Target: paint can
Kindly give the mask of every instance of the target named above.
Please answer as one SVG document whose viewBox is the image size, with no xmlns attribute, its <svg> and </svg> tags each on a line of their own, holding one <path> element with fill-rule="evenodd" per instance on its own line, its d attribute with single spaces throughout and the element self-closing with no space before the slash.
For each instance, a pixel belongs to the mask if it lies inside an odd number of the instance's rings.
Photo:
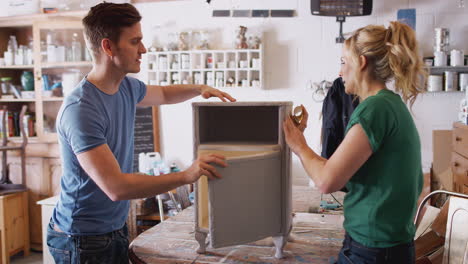
<svg viewBox="0 0 468 264">
<path fill-rule="evenodd" d="M 459 87 L 460 91 L 465 91 L 467 89 L 468 85 L 468 73 L 460 73 L 459 76 Z"/>
<path fill-rule="evenodd" d="M 293 110 L 293 112 L 291 116 L 292 119 L 296 125 L 296 126 L 300 125 L 301 122 L 303 118 L 303 112 L 302 105 L 298 106 L 296 106 Z"/>
<path fill-rule="evenodd" d="M 427 91 L 432 92 L 439 92 L 443 90 L 443 76 L 441 75 L 430 75 L 428 79 L 428 84 Z"/>
<path fill-rule="evenodd" d="M 457 72 L 453 71 L 445 71 L 444 75 L 445 77 L 445 91 L 449 92 L 453 91 L 457 91 L 458 85 Z"/>
</svg>

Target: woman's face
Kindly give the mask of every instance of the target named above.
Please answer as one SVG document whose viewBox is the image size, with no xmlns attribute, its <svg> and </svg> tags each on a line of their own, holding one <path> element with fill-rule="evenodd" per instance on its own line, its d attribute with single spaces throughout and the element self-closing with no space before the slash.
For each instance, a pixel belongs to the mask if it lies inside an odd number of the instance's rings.
<svg viewBox="0 0 468 264">
<path fill-rule="evenodd" d="M 339 75 L 342 79 L 345 86 L 345 92 L 348 94 L 356 94 L 357 90 L 356 89 L 356 82 L 357 72 L 358 68 L 355 62 L 351 59 L 351 55 L 348 49 L 345 45 L 343 45 L 341 61 L 341 67 Z"/>
</svg>

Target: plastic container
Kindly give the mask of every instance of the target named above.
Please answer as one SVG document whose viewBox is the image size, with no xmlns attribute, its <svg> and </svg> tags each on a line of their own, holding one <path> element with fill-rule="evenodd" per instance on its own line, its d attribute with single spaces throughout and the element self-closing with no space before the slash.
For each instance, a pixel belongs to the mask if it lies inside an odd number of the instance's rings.
<svg viewBox="0 0 468 264">
<path fill-rule="evenodd" d="M 139 172 L 142 173 L 153 175 L 159 175 L 160 173 L 160 169 L 162 161 L 160 154 L 157 152 L 149 152 L 147 153 L 139 153 Z"/>
</svg>

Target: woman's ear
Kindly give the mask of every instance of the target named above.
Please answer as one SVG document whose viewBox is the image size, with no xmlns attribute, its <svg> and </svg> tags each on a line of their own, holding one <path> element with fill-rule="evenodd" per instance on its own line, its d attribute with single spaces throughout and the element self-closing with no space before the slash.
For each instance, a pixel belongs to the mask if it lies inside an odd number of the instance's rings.
<svg viewBox="0 0 468 264">
<path fill-rule="evenodd" d="M 361 71 L 365 70 L 368 65 L 368 60 L 365 56 L 361 55 L 359 57 L 359 68 Z"/>
</svg>

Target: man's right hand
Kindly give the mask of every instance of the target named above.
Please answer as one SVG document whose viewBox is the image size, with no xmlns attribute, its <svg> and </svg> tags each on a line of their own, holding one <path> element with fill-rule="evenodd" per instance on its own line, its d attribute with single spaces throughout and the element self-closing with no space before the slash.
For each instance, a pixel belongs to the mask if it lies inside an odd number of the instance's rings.
<svg viewBox="0 0 468 264">
<path fill-rule="evenodd" d="M 203 154 L 198 157 L 194 162 L 185 172 L 184 179 L 186 184 L 190 184 L 198 180 L 202 176 L 204 175 L 211 179 L 221 178 L 221 175 L 217 172 L 216 168 L 209 163 L 214 163 L 218 165 L 224 167 L 228 167 L 224 156 L 216 154 Z"/>
</svg>

